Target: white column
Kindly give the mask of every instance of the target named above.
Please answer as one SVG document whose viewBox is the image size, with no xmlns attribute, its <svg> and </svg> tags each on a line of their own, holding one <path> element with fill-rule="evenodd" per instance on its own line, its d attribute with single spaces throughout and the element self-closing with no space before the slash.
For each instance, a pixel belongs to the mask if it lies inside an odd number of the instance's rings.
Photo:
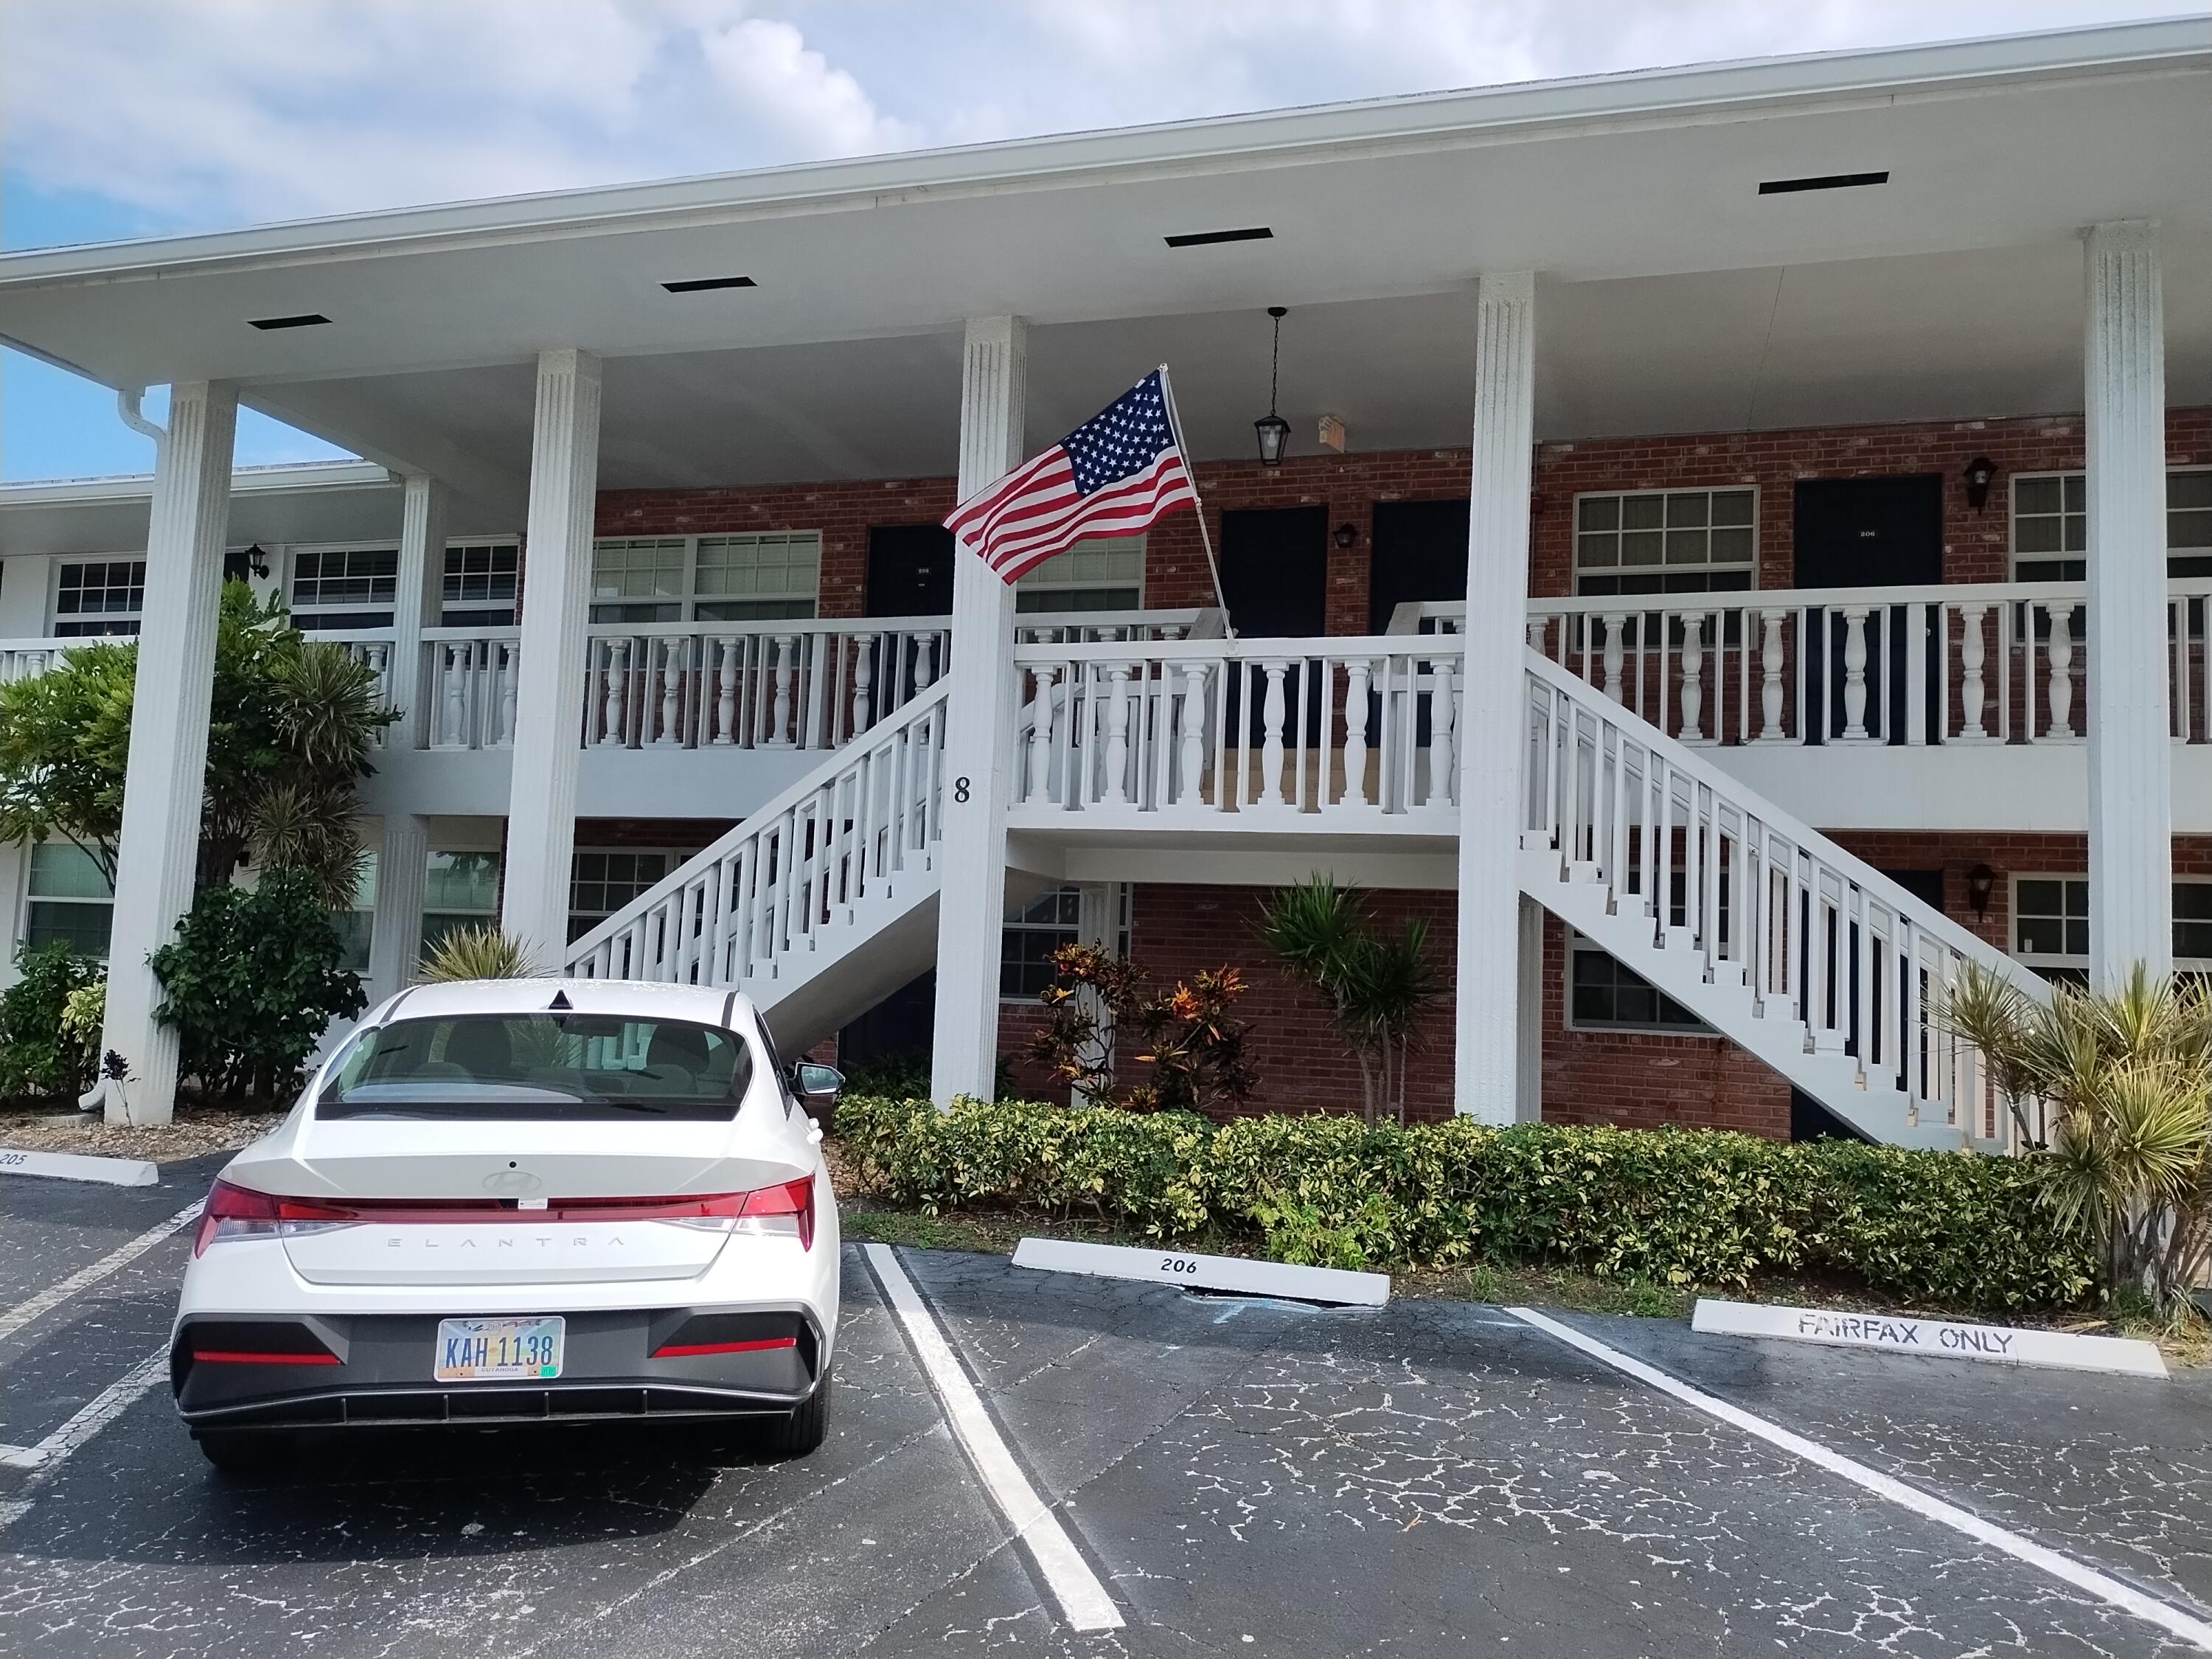
<svg viewBox="0 0 2212 1659">
<path fill-rule="evenodd" d="M 1524 657 L 1533 414 L 1534 278 L 1530 272 L 1484 275 L 1478 289 L 1461 773 L 1455 1086 L 1455 1110 L 1496 1124 L 1515 1121 L 1521 1082 L 1517 1058 L 1521 933 L 1517 870 L 1522 751 L 1525 746 Z"/>
<path fill-rule="evenodd" d="M 422 726 L 436 714 L 434 706 L 416 708 L 424 680 L 422 644 L 423 629 L 438 626 L 442 614 L 447 495 L 445 484 L 425 475 L 410 474 L 404 478 L 403 514 L 398 556 L 393 635 L 388 672 L 392 704 L 405 716 L 392 730 L 392 744 L 402 747 L 430 741 L 430 733 Z"/>
<path fill-rule="evenodd" d="M 942 864 L 932 1091 L 940 1105 L 962 1094 L 988 1099 L 994 1094 L 1000 966 L 1004 921 L 1007 791 L 1014 726 L 1014 683 L 1007 663 L 1015 611 L 1014 590 L 964 545 L 957 548 L 942 811 L 945 835 L 937 856 Z M 1019 318 L 971 319 L 966 327 L 957 490 L 961 500 L 1005 474 L 1022 459 L 1026 382 L 1026 330 Z"/>
<path fill-rule="evenodd" d="M 139 641 L 123 810 L 102 1050 L 122 1057 L 128 1079 L 104 1091 L 109 1122 L 166 1123 L 173 1113 L 178 1076 L 178 1036 L 154 1018 L 163 995 L 147 958 L 170 940 L 193 896 L 207 753 L 219 589 L 228 526 L 237 390 L 228 382 L 183 382 L 172 386 L 167 434 L 159 446 L 149 530 L 143 622 Z"/>
<path fill-rule="evenodd" d="M 601 381 L 599 358 L 575 349 L 541 352 L 538 365 L 526 548 L 526 568 L 501 917 L 502 929 L 526 944 L 534 963 L 548 971 L 558 968 L 566 942 L 581 725 L 581 698 L 598 459 Z"/>
<path fill-rule="evenodd" d="M 2088 704 L 2088 832 L 2092 984 L 2100 990 L 2118 989 L 2138 962 L 2157 976 L 2172 971 L 2171 761 L 2168 713 L 2165 422 L 2162 295 L 2154 227 L 2143 221 L 2094 226 L 2087 237 L 2086 388 L 2087 549 L 2087 666 L 2095 685 Z"/>
<path fill-rule="evenodd" d="M 410 813 L 392 812 L 384 817 L 378 855 L 368 995 L 372 1006 L 415 981 L 419 962 L 428 846 L 426 820 Z"/>
<path fill-rule="evenodd" d="M 1120 922 L 1121 884 L 1115 883 L 1086 883 L 1079 886 L 1078 942 L 1115 954 L 1121 954 Z M 1097 1018 L 1105 1067 L 1110 1076 L 1115 1067 L 1115 1035 L 1110 1012 L 1088 988 L 1081 994 Z M 1112 1104 L 1111 1090 L 1095 1104 Z"/>
</svg>

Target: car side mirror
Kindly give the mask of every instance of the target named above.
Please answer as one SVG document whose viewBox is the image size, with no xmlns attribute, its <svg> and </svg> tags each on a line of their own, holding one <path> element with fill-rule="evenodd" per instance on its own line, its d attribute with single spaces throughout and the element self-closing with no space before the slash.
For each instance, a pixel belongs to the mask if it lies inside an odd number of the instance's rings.
<svg viewBox="0 0 2212 1659">
<path fill-rule="evenodd" d="M 834 1066 L 811 1062 L 800 1062 L 793 1068 L 795 1091 L 810 1103 L 828 1103 L 835 1101 L 844 1085 L 845 1079 L 842 1073 Z"/>
</svg>

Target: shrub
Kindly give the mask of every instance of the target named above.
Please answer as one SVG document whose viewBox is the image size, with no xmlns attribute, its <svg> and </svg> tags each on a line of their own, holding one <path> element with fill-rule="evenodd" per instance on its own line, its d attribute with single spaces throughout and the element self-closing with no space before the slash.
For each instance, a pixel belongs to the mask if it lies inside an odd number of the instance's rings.
<svg viewBox="0 0 2212 1659">
<path fill-rule="evenodd" d="M 271 1097 L 295 1085 L 303 1062 L 331 1019 L 358 1013 L 365 1000 L 357 976 L 343 966 L 343 947 L 317 878 L 310 871 L 269 871 L 252 890 L 225 885 L 202 889 L 173 940 L 149 958 L 166 995 L 156 1016 L 180 1033 L 180 1067 L 211 1098 L 231 1099 L 252 1093 Z"/>
<path fill-rule="evenodd" d="M 1466 1262 L 1558 1264 L 1605 1277 L 1677 1285 L 1742 1286 L 1761 1273 L 1803 1273 L 1840 1277 L 1915 1303 L 1990 1310 L 2057 1306 L 2075 1302 L 2092 1281 L 2094 1246 L 2045 1204 L 2047 1161 L 1897 1149 L 1833 1140 L 1793 1146 L 1728 1132 L 1525 1125 L 1498 1128 L 1465 1121 L 1369 1127 L 1347 1116 L 1255 1115 L 1218 1127 L 1193 1115 L 964 1101 L 941 1113 L 923 1103 L 849 1096 L 840 1105 L 840 1129 L 863 1182 L 884 1198 L 930 1210 L 1007 1205 L 1117 1217 L 1161 1237 L 1209 1232 L 1255 1237 L 1278 1258 L 1334 1266 L 1417 1267 Z"/>
<path fill-rule="evenodd" d="M 422 961 L 417 976 L 429 982 L 474 980 L 529 978 L 538 975 L 525 944 L 489 924 L 456 928 L 446 933 Z"/>
<path fill-rule="evenodd" d="M 1048 1018 L 1032 1040 L 1031 1055 L 1058 1081 L 1066 1082 L 1078 1103 L 1113 1098 L 1115 1050 L 1152 1067 L 1149 1081 L 1127 1089 L 1121 1102 L 1133 1109 L 1186 1111 L 1235 1106 L 1248 1098 L 1256 1079 L 1243 1052 L 1246 1027 L 1230 1014 L 1246 988 L 1241 975 L 1232 967 L 1198 971 L 1191 979 L 1147 996 L 1142 990 L 1143 972 L 1136 965 L 1097 946 L 1071 943 L 1053 951 L 1054 979 L 1040 994 Z"/>
<path fill-rule="evenodd" d="M 31 1094 L 76 1097 L 91 1086 L 100 1033 L 96 1021 L 88 1039 L 65 1022 L 71 999 L 102 981 L 103 965 L 58 942 L 40 948 L 21 947 L 15 958 L 19 978 L 0 995 L 0 1097 Z"/>
</svg>

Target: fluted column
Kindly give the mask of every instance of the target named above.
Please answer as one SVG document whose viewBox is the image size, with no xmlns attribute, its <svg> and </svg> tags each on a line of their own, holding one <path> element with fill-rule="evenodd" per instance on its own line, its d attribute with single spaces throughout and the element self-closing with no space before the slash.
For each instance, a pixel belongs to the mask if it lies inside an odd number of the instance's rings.
<svg viewBox="0 0 2212 1659">
<path fill-rule="evenodd" d="M 582 712 L 580 702 L 599 450 L 600 364 L 589 352 L 564 349 L 541 352 L 538 363 L 527 522 L 527 561 L 522 610 L 501 922 L 504 930 L 526 943 L 534 963 L 549 970 L 559 966 L 566 945 Z"/>
<path fill-rule="evenodd" d="M 2086 387 L 2087 551 L 2087 664 L 2094 684 L 2087 705 L 2091 982 L 2100 990 L 2118 989 L 2139 962 L 2158 975 L 2172 970 L 2171 763 L 2167 684 L 2165 403 L 2161 283 L 2155 228 L 2145 221 L 2094 226 L 2087 235 Z M 2066 623 L 2053 622 L 2055 648 Z"/>
<path fill-rule="evenodd" d="M 963 544 L 956 548 L 945 767 L 937 983 L 933 1054 L 932 1096 L 942 1106 L 960 1094 L 990 1099 L 995 1088 L 999 975 L 1004 923 L 1008 778 L 1012 777 L 1017 686 L 1008 658 L 1015 612 L 1014 590 Z M 962 500 L 1004 475 L 1023 459 L 1026 381 L 1026 327 L 1020 319 L 1005 316 L 969 319 L 965 332 L 957 494 Z"/>
<path fill-rule="evenodd" d="M 120 1057 L 126 1077 L 103 1090 L 109 1122 L 166 1123 L 173 1114 L 179 1066 L 178 1034 L 154 1018 L 164 996 L 147 957 L 173 939 L 193 896 L 204 784 L 222 566 L 228 526 L 236 410 L 236 387 L 227 382 L 179 382 L 173 386 L 167 437 L 159 444 L 147 546 L 147 570 L 122 817 L 102 1051 Z"/>
<path fill-rule="evenodd" d="M 1516 1120 L 1522 1083 L 1518 1066 L 1521 926 L 1517 866 L 1522 751 L 1525 744 L 1524 657 L 1533 414 L 1534 278 L 1530 272 L 1484 275 L 1478 289 L 1461 775 L 1455 1083 L 1456 1111 L 1501 1124 Z"/>
<path fill-rule="evenodd" d="M 424 629 L 438 626 L 442 617 L 447 501 L 447 486 L 425 474 L 408 474 L 403 483 L 402 522 L 398 552 L 393 635 L 388 670 L 392 702 L 405 716 L 392 731 L 391 742 L 401 747 L 430 740 L 428 735 L 416 738 L 417 727 L 434 711 L 416 708 L 423 678 L 422 641 Z"/>
</svg>

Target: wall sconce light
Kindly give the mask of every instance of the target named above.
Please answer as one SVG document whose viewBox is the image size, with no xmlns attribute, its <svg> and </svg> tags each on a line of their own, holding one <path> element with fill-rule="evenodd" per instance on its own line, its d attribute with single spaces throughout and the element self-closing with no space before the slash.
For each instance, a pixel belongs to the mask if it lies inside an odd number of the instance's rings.
<svg viewBox="0 0 2212 1659">
<path fill-rule="evenodd" d="M 1349 550 L 1354 545 L 1357 539 L 1357 532 L 1355 526 L 1348 522 L 1337 525 L 1332 533 L 1332 539 L 1335 547 L 1340 550 Z"/>
<path fill-rule="evenodd" d="M 1997 469 L 1995 464 L 1986 457 L 1977 457 L 1967 464 L 1963 474 L 1968 503 L 1978 513 L 1984 508 Z"/>
<path fill-rule="evenodd" d="M 1273 306 L 1267 308 L 1267 313 L 1273 320 L 1273 348 L 1271 371 L 1270 409 L 1267 415 L 1254 422 L 1261 465 L 1271 467 L 1281 465 L 1290 432 L 1289 424 L 1277 411 L 1279 361 L 1280 321 L 1286 313 L 1286 307 Z"/>
<path fill-rule="evenodd" d="M 249 575 L 257 580 L 267 580 L 270 574 L 267 552 L 258 543 L 241 551 L 228 552 L 224 556 L 222 574 L 225 580 L 246 579 Z"/>
<path fill-rule="evenodd" d="M 1966 876 L 1968 896 L 1978 921 L 1985 921 L 1997 873 L 1986 863 L 1978 863 L 1967 871 Z"/>
</svg>

